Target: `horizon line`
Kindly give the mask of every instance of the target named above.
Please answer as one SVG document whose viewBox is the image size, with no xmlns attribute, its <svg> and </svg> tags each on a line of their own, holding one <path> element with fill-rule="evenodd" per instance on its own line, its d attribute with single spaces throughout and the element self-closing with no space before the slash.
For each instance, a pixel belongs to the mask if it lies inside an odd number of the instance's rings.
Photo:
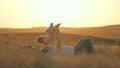
<svg viewBox="0 0 120 68">
<path fill-rule="evenodd" d="M 47 28 L 47 26 L 34 26 L 36 27 L 32 26 L 34 27 L 0 27 L 0 29 L 26 29 L 39 28 Z M 101 27 L 114 26 L 120 26 L 120 24 L 113 24 L 111 25 L 98 26 L 89 26 L 77 27 L 72 26 L 74 27 L 71 27 L 65 26 L 59 27 L 62 28 L 92 28 Z M 48 27 L 49 27 L 49 26 L 48 25 Z"/>
</svg>

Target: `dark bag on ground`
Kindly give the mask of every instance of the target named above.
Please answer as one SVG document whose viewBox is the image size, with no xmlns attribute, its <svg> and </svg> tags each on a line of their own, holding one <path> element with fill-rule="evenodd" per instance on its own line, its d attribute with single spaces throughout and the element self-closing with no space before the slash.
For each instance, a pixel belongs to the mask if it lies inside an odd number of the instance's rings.
<svg viewBox="0 0 120 68">
<path fill-rule="evenodd" d="M 75 54 L 82 53 L 85 51 L 85 52 L 90 54 L 95 52 L 94 51 L 94 50 L 92 46 L 91 40 L 87 38 L 83 38 L 80 40 L 79 41 L 75 46 L 74 49 L 75 50 Z"/>
</svg>

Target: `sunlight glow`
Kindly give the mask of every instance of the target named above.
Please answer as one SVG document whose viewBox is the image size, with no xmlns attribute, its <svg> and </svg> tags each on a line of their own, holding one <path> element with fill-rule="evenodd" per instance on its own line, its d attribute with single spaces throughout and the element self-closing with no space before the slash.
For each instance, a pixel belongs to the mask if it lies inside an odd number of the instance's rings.
<svg viewBox="0 0 120 68">
<path fill-rule="evenodd" d="M 35 0 L 34 3 L 34 7 L 36 11 L 42 11 L 43 15 L 47 18 L 49 18 L 54 21 L 60 21 L 70 19 L 75 17 L 78 13 L 82 14 L 83 12 L 82 11 L 83 9 L 82 4 L 82 0 L 81 2 L 78 0 L 43 0 L 45 1 L 41 0 L 43 1 L 39 0 Z"/>
<path fill-rule="evenodd" d="M 48 27 L 51 22 L 56 23 L 54 24 L 61 23 L 62 23 L 61 27 L 89 27 L 109 25 L 119 24 L 120 22 L 120 8 L 119 10 L 120 4 L 120 0 L 0 0 L 0 28 L 19 28 L 36 27 L 44 26 Z"/>
</svg>

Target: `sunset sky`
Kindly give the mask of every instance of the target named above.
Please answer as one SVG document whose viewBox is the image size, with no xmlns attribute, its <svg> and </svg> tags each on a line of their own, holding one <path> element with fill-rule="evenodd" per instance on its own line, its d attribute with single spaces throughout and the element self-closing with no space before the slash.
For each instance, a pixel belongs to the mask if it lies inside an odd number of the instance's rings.
<svg viewBox="0 0 120 68">
<path fill-rule="evenodd" d="M 103 26 L 107 25 L 120 24 L 120 0 L 0 0 L 0 28 L 24 28 L 33 27 L 48 26 L 52 22 L 56 24 L 57 23 L 61 23 L 62 25 L 60 26 L 65 27 L 94 27 Z"/>
</svg>

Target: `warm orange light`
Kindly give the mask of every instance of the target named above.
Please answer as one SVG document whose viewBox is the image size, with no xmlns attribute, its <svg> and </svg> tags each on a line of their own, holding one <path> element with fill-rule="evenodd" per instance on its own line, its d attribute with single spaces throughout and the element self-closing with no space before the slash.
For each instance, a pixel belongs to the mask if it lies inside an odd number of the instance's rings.
<svg viewBox="0 0 120 68">
<path fill-rule="evenodd" d="M 1 4 L 0 11 L 0 27 L 9 27 L 20 28 L 29 27 L 46 26 L 50 26 L 48 25 L 52 22 L 56 24 L 57 23 L 62 23 L 61 27 L 62 26 L 67 27 L 86 27 L 101 26 L 115 24 L 119 24 L 120 20 L 120 10 L 119 8 L 120 4 L 120 0 L 0 0 L 0 6 Z"/>
</svg>

